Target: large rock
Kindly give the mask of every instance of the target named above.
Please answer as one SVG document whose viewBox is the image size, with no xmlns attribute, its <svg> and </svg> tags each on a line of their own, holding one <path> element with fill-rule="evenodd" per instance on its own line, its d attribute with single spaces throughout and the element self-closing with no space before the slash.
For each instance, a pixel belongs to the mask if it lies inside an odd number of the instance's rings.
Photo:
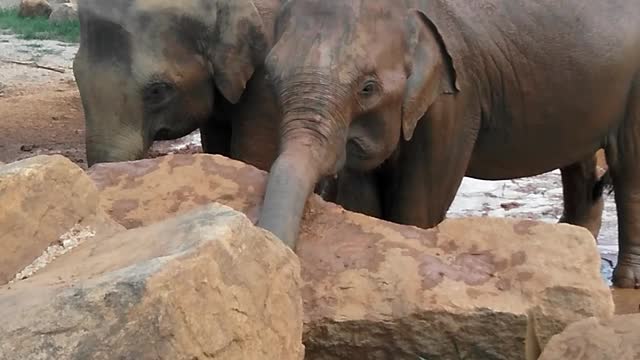
<svg viewBox="0 0 640 360">
<path fill-rule="evenodd" d="M 534 359 L 552 336 L 562 331 L 568 323 L 590 316 L 610 316 L 614 312 L 611 295 L 599 272 L 599 255 L 589 231 L 571 225 L 485 218 L 448 220 L 435 229 L 425 230 L 386 222 L 349 212 L 313 196 L 307 205 L 297 250 L 302 266 L 306 356 L 310 359 L 423 359 Z M 99 164 L 89 171 L 101 190 L 101 206 L 123 225 L 132 228 L 155 222 L 208 202 L 219 201 L 247 214 L 254 220 L 258 218 L 267 174 L 252 167 L 218 156 L 201 154 L 197 155 L 171 155 L 156 159 L 122 163 Z"/>
<path fill-rule="evenodd" d="M 47 0 L 21 0 L 18 15 L 21 17 L 43 17 L 48 18 L 52 11 L 51 6 Z"/>
<path fill-rule="evenodd" d="M 76 165 L 61 155 L 42 155 L 0 166 L 0 285 L 8 282 L 16 274 L 40 256 L 51 245 L 59 241 L 60 237 L 76 225 L 96 226 L 103 223 L 98 208 L 98 192 L 92 180 Z"/>
<path fill-rule="evenodd" d="M 49 22 L 53 23 L 70 22 L 68 21 L 78 20 L 77 5 L 70 3 L 63 3 L 54 6 L 51 13 L 49 17 Z"/>
<path fill-rule="evenodd" d="M 188 155 L 177 154 L 130 162 L 112 163 L 99 163 L 89 169 L 88 173 L 101 191 L 100 200 L 102 208 L 114 219 L 127 228 L 133 228 L 154 223 L 195 207 L 218 201 L 246 214 L 255 222 L 259 213 L 258 205 L 261 203 L 265 184 L 265 173 L 251 166 L 219 156 L 204 154 Z"/>
<path fill-rule="evenodd" d="M 302 305 L 300 291 L 300 268 L 296 256 L 271 234 L 253 226 L 245 216 L 221 205 L 209 205 L 154 225 L 124 232 L 109 238 L 94 238 L 58 259 L 32 278 L 0 288 L 0 359 L 140 359 L 299 360 L 303 358 L 302 333 Z"/>
<path fill-rule="evenodd" d="M 546 360 L 578 359 L 583 360 L 633 360 L 640 359 L 640 314 L 632 315 L 618 315 L 609 319 L 588 318 L 570 325 L 561 333 L 552 338 L 539 359 Z"/>
<path fill-rule="evenodd" d="M 426 359 L 535 359 L 551 337 L 563 330 L 566 325 L 590 315 L 609 316 L 614 312 L 610 293 L 599 274 L 599 256 L 589 232 L 579 227 L 503 219 L 475 218 L 448 220 L 433 230 L 423 230 L 375 221 L 367 217 L 335 209 L 316 212 L 303 229 L 303 241 L 298 250 L 303 267 L 307 356 L 311 359 L 341 359 L 366 354 L 368 359 L 416 359 L 416 354 Z"/>
</svg>

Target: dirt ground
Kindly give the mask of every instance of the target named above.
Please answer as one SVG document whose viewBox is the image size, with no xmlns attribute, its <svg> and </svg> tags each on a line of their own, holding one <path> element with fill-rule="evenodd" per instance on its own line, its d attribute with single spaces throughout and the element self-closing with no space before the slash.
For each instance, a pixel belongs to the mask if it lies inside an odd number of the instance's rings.
<svg viewBox="0 0 640 360">
<path fill-rule="evenodd" d="M 82 107 L 72 71 L 72 64 L 78 45 L 54 41 L 22 40 L 7 32 L 0 30 L 0 161 L 9 162 L 40 154 L 62 154 L 86 169 L 86 161 L 84 149 L 84 124 Z M 177 141 L 156 143 L 149 155 L 154 156 L 170 152 L 194 152 L 200 150 L 192 136 Z"/>
<path fill-rule="evenodd" d="M 0 32 L 0 161 L 9 162 L 40 154 L 62 154 L 86 169 L 84 146 L 84 128 L 82 108 L 71 67 L 77 46 L 53 41 L 29 41 L 21 40 L 6 32 Z M 562 211 L 562 189 L 559 170 L 535 177 L 504 181 L 482 181 L 465 178 L 448 215 L 452 217 L 469 216 L 490 216 L 527 218 L 556 223 Z M 617 224 L 613 196 L 607 196 L 602 231 L 598 241 L 603 260 L 603 276 L 609 281 L 617 252 Z M 193 134 L 177 141 L 156 143 L 149 156 L 156 156 L 172 152 L 196 152 L 200 150 L 198 134 Z M 35 64 L 49 69 L 37 68 Z"/>
</svg>

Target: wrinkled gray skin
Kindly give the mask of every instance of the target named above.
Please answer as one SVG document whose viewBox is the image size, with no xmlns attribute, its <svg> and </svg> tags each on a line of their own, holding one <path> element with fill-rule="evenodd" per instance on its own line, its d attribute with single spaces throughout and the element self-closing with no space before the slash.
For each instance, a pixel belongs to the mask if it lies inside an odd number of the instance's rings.
<svg viewBox="0 0 640 360">
<path fill-rule="evenodd" d="M 74 62 L 74 72 L 85 112 L 87 161 L 90 166 L 99 162 L 134 160 L 142 158 L 154 140 L 179 138 L 200 127 L 205 152 L 221 154 L 248 162 L 263 169 L 268 169 L 277 153 L 277 129 L 272 121 L 261 121 L 280 115 L 264 78 L 263 60 L 272 42 L 274 15 L 280 4 L 279 0 L 122 0 L 107 1 L 88 0 L 79 2 L 81 34 L 80 47 Z"/>
<path fill-rule="evenodd" d="M 579 175 L 599 148 L 605 148 L 615 193 L 619 219 L 620 253 L 613 283 L 628 288 L 640 283 L 640 99 L 640 8 L 636 0 L 588 1 L 468 0 L 292 0 L 282 9 L 276 22 L 275 43 L 264 63 L 283 111 L 280 153 L 271 170 L 259 225 L 269 230 L 294 247 L 306 199 L 319 179 L 342 171 L 367 180 L 361 191 L 377 194 L 380 217 L 396 222 L 430 228 L 444 217 L 465 174 L 479 179 L 506 179 L 536 175 L 563 167 Z M 585 196 L 596 186 L 574 187 L 572 196 Z"/>
</svg>

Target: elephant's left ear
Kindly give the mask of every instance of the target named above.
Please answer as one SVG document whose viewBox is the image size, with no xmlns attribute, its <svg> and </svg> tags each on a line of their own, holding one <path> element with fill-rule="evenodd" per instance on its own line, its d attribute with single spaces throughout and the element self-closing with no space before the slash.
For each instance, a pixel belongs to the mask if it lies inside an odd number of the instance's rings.
<svg viewBox="0 0 640 360">
<path fill-rule="evenodd" d="M 253 74 L 256 67 L 262 63 L 266 55 L 268 43 L 264 25 L 257 9 L 252 0 L 217 0 L 215 20 L 215 29 L 207 45 L 207 54 L 213 73 L 215 84 L 224 97 L 231 103 L 237 103 L 245 89 L 246 84 Z"/>
<path fill-rule="evenodd" d="M 402 111 L 402 125 L 403 137 L 407 142 L 411 139 L 418 122 L 441 94 L 454 94 L 459 91 L 452 59 L 447 49 L 442 37 L 435 24 L 422 12 L 411 8 L 408 15 L 407 46 L 408 51 L 406 60 L 410 74 L 407 81 Z"/>
</svg>

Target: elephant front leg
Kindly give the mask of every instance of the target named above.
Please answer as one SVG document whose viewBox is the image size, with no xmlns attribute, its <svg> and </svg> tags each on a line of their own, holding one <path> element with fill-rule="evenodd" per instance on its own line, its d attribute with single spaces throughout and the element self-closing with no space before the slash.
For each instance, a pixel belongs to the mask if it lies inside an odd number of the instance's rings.
<svg viewBox="0 0 640 360">
<path fill-rule="evenodd" d="M 597 155 L 593 155 L 581 161 L 562 168 L 561 169 L 563 189 L 564 205 L 564 209 L 563 214 L 559 221 L 561 223 L 567 223 L 583 227 L 590 231 L 596 240 L 600 230 L 604 205 L 603 191 L 607 183 L 608 176 L 603 176 L 598 172 Z"/>
<path fill-rule="evenodd" d="M 405 142 L 395 158 L 390 160 L 385 169 L 379 185 L 381 193 L 383 218 L 390 221 L 426 228 L 431 228 L 443 221 L 450 206 L 467 171 L 478 133 L 479 116 L 475 119 L 457 115 L 456 110 L 464 112 L 463 108 L 457 108 L 451 104 L 439 103 L 431 108 L 427 116 L 420 120 L 413 137 L 409 142 Z M 444 100 L 453 103 L 452 99 Z"/>
<path fill-rule="evenodd" d="M 640 99 L 640 78 L 636 82 L 636 91 L 632 91 L 626 114 L 627 115 L 618 132 L 615 141 L 606 148 L 607 158 L 613 181 L 618 219 L 619 245 L 618 262 L 613 275 L 614 286 L 626 288 L 640 288 L 640 150 Z"/>
</svg>

